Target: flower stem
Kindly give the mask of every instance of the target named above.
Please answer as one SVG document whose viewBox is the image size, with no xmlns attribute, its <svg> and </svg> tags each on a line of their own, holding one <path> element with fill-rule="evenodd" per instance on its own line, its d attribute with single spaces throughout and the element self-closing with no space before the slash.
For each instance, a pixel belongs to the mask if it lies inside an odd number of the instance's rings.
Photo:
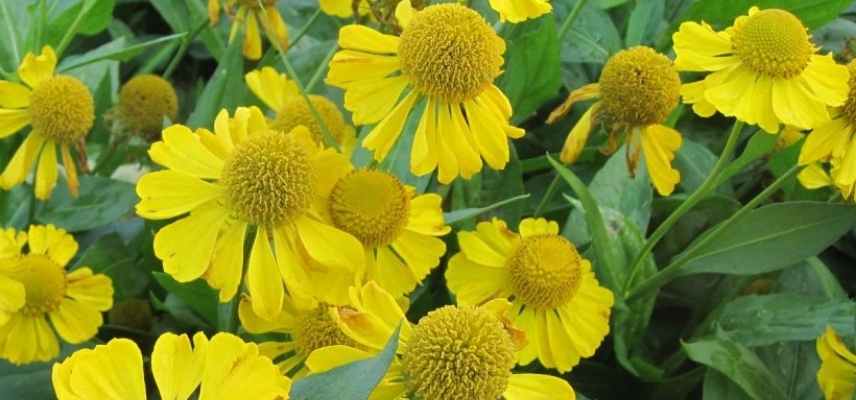
<svg viewBox="0 0 856 400">
<path fill-rule="evenodd" d="M 164 79 L 168 80 L 176 68 L 178 64 L 183 58 L 187 51 L 190 45 L 201 32 L 209 23 L 207 19 L 205 19 L 184 37 L 179 48 L 168 66 L 162 76 Z"/>
<path fill-rule="evenodd" d="M 321 62 L 313 75 L 310 79 L 306 86 L 306 91 L 312 93 L 316 85 L 320 82 L 324 75 L 325 68 L 338 50 L 338 45 L 334 45 L 329 51 L 322 62 Z"/>
<path fill-rule="evenodd" d="M 630 290 L 626 297 L 630 301 L 650 291 L 661 287 L 668 283 L 681 272 L 688 263 L 693 260 L 697 253 L 708 244 L 719 237 L 723 231 L 738 221 L 777 191 L 791 178 L 798 172 L 799 167 L 795 165 L 784 174 L 778 178 L 768 187 L 747 203 L 733 215 L 723 222 L 715 227 L 675 261 L 638 285 Z"/>
<path fill-rule="evenodd" d="M 316 21 L 322 12 L 320 8 L 319 8 L 300 29 L 297 34 L 289 45 L 289 49 L 290 48 L 298 43 Z"/>
<path fill-rule="evenodd" d="M 71 25 L 61 40 L 55 51 L 58 60 L 60 59 L 63 52 L 68 46 L 73 38 L 77 33 L 79 29 L 83 19 L 89 10 L 86 6 L 87 2 L 80 2 L 81 8 Z"/>
<path fill-rule="evenodd" d="M 533 215 L 535 217 L 541 216 L 544 210 L 549 202 L 555 194 L 558 189 L 561 179 L 560 175 L 557 172 L 547 189 L 544 195 L 538 205 Z"/>
<path fill-rule="evenodd" d="M 567 16 L 563 22 L 558 32 L 558 37 L 561 41 L 568 32 L 584 6 L 585 6 L 588 0 L 577 0 L 577 1 L 573 8 Z"/>
<path fill-rule="evenodd" d="M 719 158 L 705 181 L 673 212 L 667 218 L 655 231 L 647 241 L 644 246 L 631 265 L 629 278 L 625 283 L 624 292 L 627 293 L 631 284 L 635 279 L 644 261 L 651 253 L 653 249 L 659 242 L 682 217 L 704 199 L 718 186 L 719 180 L 719 176 L 731 160 L 733 154 L 744 123 L 740 121 L 736 121 L 728 137 L 724 148 Z"/>
</svg>

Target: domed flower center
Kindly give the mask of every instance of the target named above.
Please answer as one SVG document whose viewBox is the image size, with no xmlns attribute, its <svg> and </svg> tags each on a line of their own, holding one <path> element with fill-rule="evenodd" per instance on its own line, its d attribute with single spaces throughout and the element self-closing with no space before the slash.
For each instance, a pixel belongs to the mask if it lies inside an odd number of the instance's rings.
<svg viewBox="0 0 856 400">
<path fill-rule="evenodd" d="M 94 122 L 94 100 L 89 90 L 81 81 L 71 76 L 59 75 L 50 78 L 36 86 L 33 90 L 30 101 L 30 110 L 32 121 L 33 131 L 54 140 L 66 143 L 82 139 L 92 127 Z"/>
<path fill-rule="evenodd" d="M 235 213 L 245 221 L 258 225 L 276 225 L 296 216 L 305 210 L 312 201 L 314 177 L 308 151 L 289 136 L 272 133 L 253 136 L 238 146 L 226 164 L 222 177 L 222 182 L 226 188 L 226 195 L 229 204 Z"/>
<path fill-rule="evenodd" d="M 54 311 L 58 308 L 65 295 L 66 287 L 65 271 L 62 267 L 47 257 L 40 255 L 27 255 L 22 258 L 17 266 L 14 274 L 9 276 L 24 285 L 26 298 L 22 313 L 29 316 L 35 316 Z"/>
<path fill-rule="evenodd" d="M 602 98 L 601 118 L 608 124 L 620 124 L 632 126 L 643 126 L 662 122 L 678 103 L 680 96 L 680 78 L 671 60 L 647 47 L 640 46 L 621 51 L 609 59 L 602 72 L 599 81 Z"/>
<path fill-rule="evenodd" d="M 511 277 L 511 283 L 515 294 L 528 306 L 540 309 L 548 309 L 562 305 L 574 296 L 580 285 L 582 276 L 580 264 L 582 260 L 574 246 L 566 238 L 556 235 L 543 235 L 523 238 L 509 260 L 508 265 Z"/>
<path fill-rule="evenodd" d="M 842 112 L 851 127 L 856 127 L 856 59 L 848 64 L 848 68 L 850 72 L 849 89 L 850 87 L 848 98 L 842 108 Z"/>
<path fill-rule="evenodd" d="M 440 4 L 429 6 L 413 15 L 412 19 L 401 35 L 399 50 L 402 71 L 420 93 L 453 103 L 457 103 L 476 97 L 501 73 L 505 43 L 477 12 L 459 4 Z"/>
<path fill-rule="evenodd" d="M 778 9 L 769 9 L 759 11 L 748 17 L 741 23 L 736 23 L 732 33 L 732 41 L 735 52 L 742 62 L 756 72 L 775 78 L 791 78 L 800 74 L 807 66 L 814 51 L 814 47 L 810 40 L 807 30 L 796 16 L 786 11 Z"/>
<path fill-rule="evenodd" d="M 128 81 L 120 91 L 118 109 L 122 122 L 135 132 L 150 137 L 156 137 L 162 129 L 164 118 L 174 121 L 178 111 L 178 100 L 173 86 L 167 81 L 157 75 L 139 75 Z"/>
<path fill-rule="evenodd" d="M 296 322 L 292 337 L 296 344 L 296 350 L 299 355 L 306 357 L 313 351 L 320 348 L 335 345 L 357 346 L 355 342 L 344 334 L 339 328 L 336 323 L 329 315 L 329 306 L 322 305 L 313 310 L 301 316 Z"/>
<path fill-rule="evenodd" d="M 305 126 L 309 130 L 317 144 L 323 143 L 323 135 L 321 127 L 317 120 L 311 112 L 305 100 L 301 97 L 294 97 L 287 100 L 281 110 L 279 110 L 275 120 L 272 125 L 272 129 L 288 133 L 298 126 Z M 341 145 L 347 131 L 347 126 L 341 113 L 334 103 L 322 96 L 310 95 L 310 100 L 323 121 L 325 126 L 336 141 Z"/>
<path fill-rule="evenodd" d="M 373 170 L 359 170 L 350 173 L 336 183 L 330 197 L 329 210 L 334 226 L 351 234 L 361 241 L 365 246 L 374 248 L 390 244 L 397 238 L 409 221 L 410 197 L 406 189 L 397 178 L 387 173 Z"/>
<path fill-rule="evenodd" d="M 466 399 L 471 400 L 495 400 L 500 398 L 505 390 L 515 361 L 514 345 L 508 332 L 496 317 L 481 309 L 446 306 L 431 312 L 420 321 L 413 330 L 402 358 L 402 366 L 406 386 L 410 394 L 409 398 L 424 400 Z"/>
</svg>

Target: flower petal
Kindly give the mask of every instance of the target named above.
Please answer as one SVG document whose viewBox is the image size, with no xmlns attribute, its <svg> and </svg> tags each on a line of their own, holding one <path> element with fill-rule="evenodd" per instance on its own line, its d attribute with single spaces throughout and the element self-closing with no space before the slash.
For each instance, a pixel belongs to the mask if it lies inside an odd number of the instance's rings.
<svg viewBox="0 0 856 400">
<path fill-rule="evenodd" d="M 31 132 L 17 150 L 0 177 L 0 185 L 4 190 L 8 190 L 24 181 L 32 168 L 41 149 L 46 140 L 43 136 Z"/>
<path fill-rule="evenodd" d="M 252 300 L 253 311 L 258 315 L 267 320 L 274 320 L 281 313 L 284 296 L 284 287 L 279 273 L 279 269 L 270 244 L 270 240 L 266 229 L 259 229 L 256 235 L 250 256 L 247 272 L 247 286 Z"/>
<path fill-rule="evenodd" d="M 364 261 L 362 244 L 355 238 L 349 234 L 306 216 L 296 218 L 295 223 L 301 242 L 312 259 L 325 266 L 349 271 L 361 268 Z"/>
<path fill-rule="evenodd" d="M 513 374 L 509 379 L 508 386 L 503 395 L 506 400 L 574 400 L 576 397 L 574 391 L 568 382 L 560 378 L 547 375 L 537 374 Z"/>
<path fill-rule="evenodd" d="M 56 311 L 49 313 L 50 319 L 58 334 L 66 341 L 70 343 L 80 343 L 94 337 L 103 322 L 101 312 L 90 305 L 73 300 L 67 299 L 62 301 L 59 307 Z"/>
<path fill-rule="evenodd" d="M 170 333 L 165 333 L 159 337 L 154 346 L 151 358 L 151 369 L 162 400 L 187 400 L 201 382 L 205 358 L 205 354 L 201 351 L 194 352 L 191 346 L 190 340 L 187 335 L 177 335 Z"/>
<path fill-rule="evenodd" d="M 66 275 L 66 295 L 79 303 L 85 304 L 99 311 L 107 311 L 112 307 L 114 291 L 112 281 L 107 275 L 101 274 L 94 274 L 90 268 L 86 267 L 79 267 Z"/>
<path fill-rule="evenodd" d="M 53 49 L 49 46 L 44 46 L 40 55 L 37 56 L 32 53 L 27 53 L 18 69 L 18 76 L 28 85 L 33 88 L 53 76 L 57 62 L 57 58 Z"/>
<path fill-rule="evenodd" d="M 137 182 L 136 191 L 141 200 L 136 206 L 137 215 L 149 219 L 168 219 L 184 214 L 222 195 L 223 187 L 206 182 L 196 177 L 182 172 L 167 170 L 163 170 L 146 174 Z"/>
<path fill-rule="evenodd" d="M 202 276 L 209 267 L 214 251 L 217 237 L 228 216 L 229 211 L 212 203 L 198 208 L 188 216 L 170 224 L 163 228 L 154 236 L 154 251 L 156 256 L 163 261 L 164 271 L 180 282 L 189 282 Z"/>
</svg>

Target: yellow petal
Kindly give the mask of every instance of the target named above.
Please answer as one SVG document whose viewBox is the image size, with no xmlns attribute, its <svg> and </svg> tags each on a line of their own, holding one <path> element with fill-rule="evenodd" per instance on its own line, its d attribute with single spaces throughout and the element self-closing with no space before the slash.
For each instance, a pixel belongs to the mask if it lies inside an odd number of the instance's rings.
<svg viewBox="0 0 856 400">
<path fill-rule="evenodd" d="M 102 274 L 94 274 L 90 268 L 86 267 L 79 267 L 66 275 L 66 296 L 80 303 L 99 311 L 107 311 L 113 306 L 113 296 L 114 292 L 111 279 L 107 276 Z"/>
<path fill-rule="evenodd" d="M 353 2 L 350 0 L 319 0 L 319 5 L 321 9 L 324 13 L 342 18 L 350 18 L 353 14 Z"/>
<path fill-rule="evenodd" d="M 837 107 L 843 105 L 848 96 L 849 90 L 848 80 L 849 80 L 849 72 L 846 66 L 837 64 L 831 53 L 826 55 L 813 55 L 810 62 L 803 72 L 802 77 L 807 84 L 806 86 L 813 95 L 820 101 L 829 106 Z"/>
<path fill-rule="evenodd" d="M 489 104 L 481 99 L 477 98 L 463 103 L 473 137 L 480 154 L 491 168 L 498 170 L 503 170 L 510 157 L 510 151 L 504 128 L 505 122 L 497 119 L 498 111 L 489 109 Z"/>
<path fill-rule="evenodd" d="M 26 297 L 24 285 L 15 280 L 0 274 L 0 326 L 6 324 L 12 314 L 24 306 Z"/>
<path fill-rule="evenodd" d="M 363 25 L 351 24 L 341 28 L 339 34 L 339 46 L 344 49 L 357 50 L 381 54 L 394 54 L 398 52 L 400 40 L 397 36 L 384 34 Z"/>
<path fill-rule="evenodd" d="M 506 268 L 489 267 L 469 261 L 463 254 L 458 253 L 449 260 L 445 276 L 449 288 L 454 294 L 459 305 L 476 305 L 481 304 L 488 300 L 509 294 L 510 277 Z"/>
<path fill-rule="evenodd" d="M 154 346 L 151 358 L 151 369 L 162 400 L 187 400 L 201 382 L 202 374 L 202 369 L 204 365 L 204 355 L 200 352 L 194 353 L 187 335 L 176 335 L 169 332 L 160 336 Z"/>
<path fill-rule="evenodd" d="M 437 236 L 447 235 L 451 230 L 451 226 L 445 225 L 442 207 L 443 198 L 435 193 L 430 193 L 415 197 L 411 200 L 410 207 L 410 213 L 408 221 L 407 229 L 414 232 L 426 235 Z"/>
<path fill-rule="evenodd" d="M 554 221 L 549 221 L 543 218 L 527 218 L 519 223 L 519 230 L 521 237 L 525 238 L 528 237 L 542 235 L 558 235 L 559 231 L 559 225 Z"/>
<path fill-rule="evenodd" d="M 733 53 L 733 48 L 729 35 L 724 32 L 715 32 L 707 23 L 684 22 L 673 36 L 674 47 L 676 55 L 675 66 L 679 71 L 716 71 L 724 69 L 741 62 Z"/>
<path fill-rule="evenodd" d="M 680 174 L 678 170 L 672 167 L 671 163 L 674 158 L 676 151 L 680 148 L 682 141 L 681 135 L 675 130 L 662 125 L 652 125 L 643 130 L 642 135 L 642 145 L 646 163 L 652 182 L 659 193 L 664 196 L 668 196 L 673 192 L 675 187 L 680 181 Z"/>
<path fill-rule="evenodd" d="M 249 72 L 245 76 L 245 81 L 249 89 L 269 107 L 277 112 L 281 111 L 287 99 L 299 95 L 299 93 L 296 83 L 288 79 L 285 74 L 281 74 L 272 67 L 263 67 L 262 69 Z M 228 118 L 228 113 L 225 117 Z"/>
<path fill-rule="evenodd" d="M 283 375 L 270 359 L 259 354 L 258 346 L 254 343 L 246 343 L 236 336 L 225 333 L 219 333 L 212 338 L 206 349 L 207 356 L 205 362 L 201 388 L 199 394 L 199 400 L 248 399 L 274 400 L 287 398 L 291 384 L 289 379 Z"/>
<path fill-rule="evenodd" d="M 709 102 L 705 98 L 705 92 L 707 88 L 705 79 L 700 81 L 683 84 L 681 88 L 681 93 L 684 103 L 691 104 L 695 113 L 700 116 L 706 118 L 713 116 L 716 112 L 716 108 Z"/>
<path fill-rule="evenodd" d="M 458 233 L 458 240 L 461 251 L 470 261 L 486 266 L 501 268 L 505 266 L 507 262 L 507 255 L 494 248 L 477 233 L 471 232 L 463 231 Z"/>
<path fill-rule="evenodd" d="M 248 332 L 256 334 L 288 330 L 294 323 L 293 317 L 285 309 L 273 320 L 268 320 L 261 317 L 253 311 L 252 300 L 247 296 L 242 296 L 239 304 L 239 308 L 238 312 L 242 327 L 246 329 Z"/>
<path fill-rule="evenodd" d="M 154 251 L 156 256 L 163 261 L 164 271 L 180 282 L 189 282 L 202 276 L 209 267 L 214 250 L 217 237 L 230 212 L 214 204 L 210 203 L 197 208 L 192 214 L 162 228 L 154 237 Z"/>
<path fill-rule="evenodd" d="M 397 254 L 401 257 L 412 271 L 417 281 L 422 281 L 434 267 L 438 265 L 441 257 L 445 254 L 446 250 L 445 243 L 441 240 L 432 236 L 424 235 L 405 230 L 393 243 L 392 246 Z"/>
<path fill-rule="evenodd" d="M 837 186 L 844 187 L 853 185 L 856 180 L 856 140 L 851 140 L 846 147 L 846 152 L 837 169 L 834 179 Z"/>
<path fill-rule="evenodd" d="M 19 131 L 31 123 L 31 117 L 28 109 L 4 109 L 0 108 L 0 138 L 7 137 Z"/>
<path fill-rule="evenodd" d="M 809 133 L 803 146 L 800 152 L 799 161 L 799 165 L 806 165 L 818 161 L 823 160 L 833 155 L 833 151 L 845 149 L 852 134 L 848 125 L 846 118 L 837 118 L 821 124 Z"/>
<path fill-rule="evenodd" d="M 370 358 L 372 354 L 349 346 L 341 345 L 322 347 L 314 351 L 310 354 L 306 361 L 306 366 L 310 369 L 312 373 L 322 373 L 343 365 Z"/>
<path fill-rule="evenodd" d="M 163 219 L 172 218 L 186 213 L 222 195 L 223 191 L 222 187 L 207 182 L 186 173 L 168 170 L 164 170 L 145 174 L 137 183 L 136 191 L 141 200 L 136 206 L 137 214 L 144 218 L 151 219 Z"/>
<path fill-rule="evenodd" d="M 251 297 L 254 312 L 263 318 L 273 321 L 281 311 L 284 297 L 284 290 L 277 263 L 272 250 L 266 229 L 258 229 L 250 256 L 247 272 L 247 286 Z"/>
<path fill-rule="evenodd" d="M 350 271 L 362 267 L 363 259 L 363 248 L 361 243 L 355 238 L 349 234 L 306 216 L 301 216 L 294 221 L 301 241 L 312 259 L 325 266 Z"/>
<path fill-rule="evenodd" d="M 76 253 L 78 249 L 78 245 L 72 235 L 68 234 L 65 230 L 59 229 L 52 225 L 40 226 L 42 225 L 31 225 L 29 229 L 29 245 L 31 254 L 41 254 L 48 255 L 53 261 L 62 266 L 66 265 Z"/>
<path fill-rule="evenodd" d="M 398 23 L 401 28 L 406 29 L 408 25 L 409 25 L 415 11 L 411 4 L 410 0 L 401 0 L 397 5 L 395 9 L 395 16 Z"/>
<path fill-rule="evenodd" d="M 53 49 L 49 46 L 44 46 L 40 55 L 37 56 L 32 53 L 27 53 L 18 69 L 18 76 L 28 85 L 33 88 L 53 76 L 57 62 L 57 58 Z"/>
<path fill-rule="evenodd" d="M 56 151 L 56 145 L 54 141 L 48 140 L 43 148 L 39 158 L 38 167 L 36 172 L 35 187 L 35 193 L 37 198 L 43 200 L 49 199 L 58 179 L 58 173 Z"/>
<path fill-rule="evenodd" d="M 772 89 L 772 96 L 773 108 L 777 117 L 785 124 L 804 129 L 811 129 L 819 124 L 829 120 L 829 116 L 826 105 L 814 99 L 800 83 L 798 79 L 784 80 L 780 79 L 773 82 Z"/>
<path fill-rule="evenodd" d="M 490 6 L 499 13 L 501 22 L 519 23 L 529 19 L 534 19 L 550 12 L 552 9 L 551 5 L 545 0 L 490 0 Z"/>
<path fill-rule="evenodd" d="M 220 11 L 221 11 L 220 6 L 220 0 L 208 0 L 208 5 L 207 9 L 211 26 L 215 26 L 219 23 Z"/>
<path fill-rule="evenodd" d="M 289 45 L 289 40 L 287 27 L 283 20 L 281 15 L 275 6 L 265 7 L 265 17 L 267 19 L 262 21 L 262 25 L 269 40 L 277 43 L 279 48 L 284 51 L 288 49 Z"/>
<path fill-rule="evenodd" d="M 46 139 L 42 136 L 31 132 L 17 150 L 0 177 L 0 185 L 3 189 L 8 190 L 24 181 L 32 168 L 39 153 Z"/>
<path fill-rule="evenodd" d="M 144 379 L 142 355 L 138 347 L 133 341 L 126 339 L 114 339 L 105 345 L 99 345 L 92 349 L 85 349 L 77 351 L 61 363 L 54 364 L 52 375 L 52 382 L 59 400 L 86 400 L 93 399 L 116 400 L 143 400 L 147 399 Z"/>
<path fill-rule="evenodd" d="M 574 391 L 568 382 L 560 378 L 547 375 L 537 374 L 513 374 L 509 379 L 507 388 L 503 395 L 506 400 L 572 400 L 576 399 Z"/>
<path fill-rule="evenodd" d="M 247 231 L 247 224 L 242 222 L 236 222 L 224 229 L 223 235 L 217 241 L 216 249 L 210 267 L 205 276 L 206 280 L 212 288 L 219 289 L 219 298 L 221 302 L 226 302 L 232 299 L 236 294 L 240 285 L 244 261 L 244 243 Z"/>
<path fill-rule="evenodd" d="M 362 125 L 375 123 L 387 116 L 397 103 L 408 84 L 407 78 L 400 76 L 387 78 L 374 78 L 348 84 L 344 100 L 345 107 L 353 113 L 353 120 L 355 124 Z"/>
<path fill-rule="evenodd" d="M 335 54 L 329 65 L 329 70 L 325 82 L 331 85 L 345 89 L 350 89 L 352 85 L 359 84 L 365 81 L 373 81 L 389 77 L 395 72 L 400 70 L 400 61 L 398 56 L 380 55 L 353 50 L 341 50 Z"/>
<path fill-rule="evenodd" d="M 72 300 L 67 299 L 62 301 L 57 310 L 49 314 L 51 321 L 57 332 L 64 340 L 70 343 L 79 343 L 88 340 L 94 336 L 103 322 L 101 312 L 87 304 Z"/>
<path fill-rule="evenodd" d="M 593 117 L 598 107 L 597 103 L 586 111 L 570 132 L 565 140 L 560 156 L 560 160 L 566 164 L 573 164 L 578 159 L 582 152 L 592 130 L 594 121 Z"/>
<path fill-rule="evenodd" d="M 247 12 L 246 15 L 245 25 L 246 29 L 244 38 L 243 49 L 243 55 L 250 60 L 257 60 L 261 58 L 262 52 L 262 48 L 261 37 L 255 12 Z"/>
<path fill-rule="evenodd" d="M 819 163 L 812 163 L 805 167 L 798 175 L 798 179 L 802 185 L 808 189 L 817 189 L 833 185 L 832 179 L 827 172 L 823 169 Z"/>
<path fill-rule="evenodd" d="M 817 380 L 827 400 L 844 400 L 851 399 L 856 391 L 856 356 L 848 350 L 839 337 L 832 328 L 828 327 L 826 331 L 817 341 L 817 352 L 821 359 L 821 366 L 817 374 Z"/>
<path fill-rule="evenodd" d="M 31 92 L 27 87 L 16 83 L 0 80 L 0 108 L 17 109 L 29 107 Z"/>
<path fill-rule="evenodd" d="M 153 161 L 167 168 L 200 178 L 207 179 L 219 179 L 223 168 L 224 161 L 211 152 L 201 141 L 198 135 L 194 134 L 188 127 L 181 125 L 174 125 L 163 130 L 162 134 L 163 140 L 155 143 L 151 146 L 149 153 Z"/>
<path fill-rule="evenodd" d="M 441 104 L 438 111 L 440 116 L 438 128 L 438 141 L 441 141 L 443 145 L 450 149 L 456 159 L 460 174 L 464 179 L 468 179 L 477 173 L 481 171 L 483 164 L 480 156 L 476 149 L 478 146 L 477 142 L 478 136 L 475 131 L 471 131 L 468 120 L 463 114 L 459 105 L 445 105 Z"/>
<path fill-rule="evenodd" d="M 77 197 L 79 194 L 79 189 L 80 185 L 78 177 L 77 170 L 74 160 L 72 158 L 68 144 L 62 144 L 60 147 L 62 158 L 62 162 L 66 172 L 67 186 L 72 196 Z"/>
<path fill-rule="evenodd" d="M 392 148 L 401 134 L 411 110 L 419 97 L 415 92 L 411 92 L 378 124 L 370 132 L 363 142 L 363 146 L 369 150 L 374 151 L 374 159 L 379 161 L 383 160 Z"/>
<path fill-rule="evenodd" d="M 572 106 L 578 102 L 593 99 L 601 96 L 600 89 L 600 85 L 596 83 L 585 85 L 571 92 L 564 102 L 558 107 L 552 111 L 547 120 L 548 125 L 554 123 L 563 117 L 571 110 Z"/>
</svg>

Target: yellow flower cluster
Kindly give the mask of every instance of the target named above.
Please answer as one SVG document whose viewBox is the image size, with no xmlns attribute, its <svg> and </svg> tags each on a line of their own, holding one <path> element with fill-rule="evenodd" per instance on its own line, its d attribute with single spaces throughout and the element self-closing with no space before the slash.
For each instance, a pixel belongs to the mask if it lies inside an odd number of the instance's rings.
<svg viewBox="0 0 856 400">
<path fill-rule="evenodd" d="M 330 98 L 302 93 L 296 82 L 269 66 L 244 74 L 244 83 L 274 116 L 252 106 L 220 111 L 208 127 L 161 126 L 178 118 L 178 97 L 168 81 L 153 75 L 135 77 L 122 88 L 116 111 L 127 126 L 153 140 L 147 155 L 159 168 L 142 176 L 136 185 L 139 217 L 166 222 L 154 237 L 153 249 L 165 272 L 181 283 L 202 280 L 217 291 L 220 302 L 236 301 L 243 330 L 252 334 L 284 333 L 289 340 L 253 343 L 223 332 L 210 337 L 162 334 L 151 353 L 151 371 L 162 399 L 188 399 L 288 399 L 292 378 L 319 373 L 378 354 L 397 329 L 401 339 L 391 366 L 370 399 L 575 399 L 570 383 L 553 375 L 512 372 L 515 367 L 538 363 L 564 374 L 594 355 L 609 333 L 614 294 L 600 284 L 591 264 L 560 231 L 558 223 L 541 218 L 524 218 L 515 231 L 499 218 L 481 222 L 473 230 L 456 232 L 458 249 L 441 272 L 457 303 L 434 310 L 414 324 L 406 319 L 408 296 L 440 265 L 448 249 L 443 237 L 453 231 L 444 218 L 441 195 L 423 192 L 382 168 L 408 126 L 413 128 L 409 170 L 417 177 L 434 174 L 441 185 L 476 176 L 485 166 L 501 171 L 511 159 L 510 141 L 526 134 L 511 123 L 512 105 L 494 81 L 502 75 L 506 43 L 477 11 L 458 3 L 433 4 L 420 9 L 403 0 L 394 5 L 395 29 L 383 32 L 358 23 L 342 27 L 325 82 L 342 90 L 350 121 Z M 837 64 L 830 55 L 820 55 L 804 25 L 786 10 L 753 8 L 721 32 L 704 23 L 685 22 L 674 35 L 675 61 L 643 45 L 622 50 L 609 58 L 597 82 L 577 89 L 548 117 L 550 122 L 563 118 L 577 102 L 596 100 L 570 130 L 561 153 L 563 163 L 575 163 L 595 129 L 607 128 L 607 155 L 626 145 L 628 172 L 635 174 L 642 159 L 653 186 L 662 196 L 672 195 L 682 178 L 672 163 L 683 137 L 666 121 L 682 101 L 704 118 L 719 112 L 772 133 L 810 129 L 798 163 L 807 166 L 799 178 L 808 187 L 834 186 L 852 200 L 856 181 L 856 70 Z M 56 334 L 71 344 L 93 338 L 114 300 L 111 279 L 84 266 L 65 271 L 78 246 L 71 235 L 50 225 L 0 231 L 0 357 L 18 364 L 52 360 L 60 353 Z M 81 147 L 95 120 L 92 94 L 79 79 L 55 73 L 58 56 L 47 46 L 37 55 L 28 53 L 17 72 L 21 82 L 0 81 L 0 138 L 33 127 L 0 177 L 0 187 L 8 189 L 23 182 L 35 167 L 34 194 L 48 200 L 58 178 L 57 150 L 72 194 L 78 190 L 77 168 L 71 150 Z M 146 399 L 142 351 L 131 340 L 115 339 L 106 344 L 79 351 L 53 366 L 53 387 L 59 399 Z M 279 51 L 288 48 L 288 32 L 275 0 L 208 0 L 211 23 L 217 24 L 223 10 L 234 17 L 230 40 L 243 31 L 245 56 L 253 61 L 262 58 L 261 30 Z M 828 399 L 844 398 L 856 385 L 856 359 L 830 329 L 817 343 L 823 366 L 817 377 Z M 552 12 L 548 0 L 489 0 L 502 22 L 517 23 Z M 322 11 L 341 17 L 369 15 L 370 3 L 321 0 Z M 371 152 L 375 163 L 358 167 L 351 156 L 359 145 Z M 682 83 L 679 71 L 705 72 L 698 82 Z M 355 126 L 368 126 L 358 141 Z"/>
</svg>

